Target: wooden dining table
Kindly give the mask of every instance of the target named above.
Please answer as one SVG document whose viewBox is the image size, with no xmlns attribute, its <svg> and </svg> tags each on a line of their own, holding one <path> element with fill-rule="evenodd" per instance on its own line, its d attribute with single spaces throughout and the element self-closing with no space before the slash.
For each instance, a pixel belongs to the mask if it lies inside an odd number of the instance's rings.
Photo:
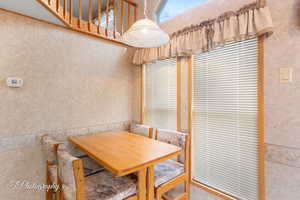
<svg viewBox="0 0 300 200">
<path fill-rule="evenodd" d="M 72 136 L 68 138 L 72 143 L 105 168 L 117 176 L 124 176 L 138 171 L 138 190 L 137 196 L 139 200 L 154 200 L 154 165 L 160 162 L 164 161 L 180 154 L 181 150 L 179 147 L 152 139 L 125 131 L 112 131 L 103 133 L 91 134 L 80 136 Z"/>
</svg>

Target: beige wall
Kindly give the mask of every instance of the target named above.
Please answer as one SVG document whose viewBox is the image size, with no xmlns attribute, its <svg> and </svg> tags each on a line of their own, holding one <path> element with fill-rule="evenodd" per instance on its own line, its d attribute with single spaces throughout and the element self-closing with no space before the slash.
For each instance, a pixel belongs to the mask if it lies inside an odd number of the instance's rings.
<svg viewBox="0 0 300 200">
<path fill-rule="evenodd" d="M 134 68 L 127 54 L 127 48 L 96 38 L 84 35 L 62 28 L 19 16 L 0 10 L 0 128 L 0 159 L 1 163 L 0 182 L 0 199 L 19 200 L 42 200 L 44 193 L 28 191 L 21 189 L 12 190 L 8 185 L 11 181 L 24 180 L 34 183 L 44 183 L 45 168 L 39 143 L 38 136 L 44 133 L 68 135 L 115 129 L 125 128 L 134 115 L 132 111 L 134 90 L 133 85 Z M 15 76 L 24 79 L 24 87 L 15 89 L 8 88 L 5 83 L 5 78 Z"/>
<path fill-rule="evenodd" d="M 268 6 L 270 7 L 275 27 L 273 35 L 265 41 L 265 131 L 266 153 L 266 184 L 267 200 L 293 200 L 300 199 L 300 136 L 299 132 L 300 124 L 300 106 L 299 102 L 300 96 L 300 79 L 298 75 L 300 72 L 300 59 L 299 55 L 300 49 L 300 0 L 288 0 L 284 1 L 272 0 L 268 0 Z M 214 18 L 226 11 L 232 10 L 236 10 L 248 3 L 254 2 L 254 0 L 206 0 L 208 1 L 168 21 L 163 22 L 160 26 L 168 33 L 172 33 L 186 26 L 198 23 L 205 20 Z M 294 81 L 290 84 L 281 84 L 279 81 L 279 67 L 291 67 L 294 71 Z M 204 199 L 204 200 L 211 199 L 217 200 L 218 198 L 196 188 L 193 188 L 193 200 Z M 182 98 L 182 125 L 185 130 L 187 121 L 187 98 Z M 155 11 L 154 3 L 159 0 L 153 0 L 149 8 L 150 11 Z M 182 88 L 182 94 L 186 95 L 186 82 L 184 82 Z"/>
</svg>

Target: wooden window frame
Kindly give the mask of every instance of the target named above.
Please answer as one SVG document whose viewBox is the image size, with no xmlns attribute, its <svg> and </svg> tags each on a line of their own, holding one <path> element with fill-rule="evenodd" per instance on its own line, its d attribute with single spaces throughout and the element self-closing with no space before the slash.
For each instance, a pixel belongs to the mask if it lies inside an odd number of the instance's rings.
<svg viewBox="0 0 300 200">
<path fill-rule="evenodd" d="M 258 75 L 258 82 L 257 86 L 258 96 L 258 112 L 257 117 L 258 139 L 258 184 L 259 200 L 265 200 L 265 166 L 264 159 L 265 161 L 264 136 L 264 42 L 265 36 L 259 36 L 258 39 L 258 72 L 257 77 Z M 193 56 L 190 55 L 188 63 L 188 105 L 188 127 L 190 134 L 190 167 L 190 182 L 197 187 L 204 190 L 209 193 L 213 194 L 225 200 L 238 200 L 238 198 L 234 197 L 223 192 L 219 190 L 206 185 L 201 183 L 197 181 L 192 178 L 192 156 L 193 152 L 192 151 L 193 147 L 192 132 L 192 109 L 193 79 L 192 81 L 193 75 Z"/>
<path fill-rule="evenodd" d="M 177 131 L 181 131 L 181 57 L 177 57 L 176 60 L 176 114 L 176 129 Z M 142 65 L 141 74 L 141 93 L 140 106 L 141 104 L 140 111 L 140 123 L 143 124 L 145 123 L 145 64 Z"/>
</svg>

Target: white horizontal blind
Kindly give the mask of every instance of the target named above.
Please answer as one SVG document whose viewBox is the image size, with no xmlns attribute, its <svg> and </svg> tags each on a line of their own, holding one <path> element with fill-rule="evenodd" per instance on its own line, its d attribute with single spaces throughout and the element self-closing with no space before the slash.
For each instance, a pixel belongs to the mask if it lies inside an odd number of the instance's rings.
<svg viewBox="0 0 300 200">
<path fill-rule="evenodd" d="M 258 104 L 257 77 L 258 59 L 257 55 L 258 49 L 257 38 L 229 43 L 210 52 L 198 54 L 194 57 L 193 80 L 193 121 L 192 125 L 193 137 L 193 179 L 199 182 L 242 200 L 258 200 L 258 131 L 257 124 Z"/>
<path fill-rule="evenodd" d="M 170 59 L 162 60 L 156 62 L 145 64 L 145 78 L 144 76 L 145 84 L 144 92 L 145 106 L 144 111 L 145 123 L 155 127 L 171 129 L 176 129 L 176 81 L 177 77 L 176 72 L 176 61 L 175 57 Z"/>
</svg>

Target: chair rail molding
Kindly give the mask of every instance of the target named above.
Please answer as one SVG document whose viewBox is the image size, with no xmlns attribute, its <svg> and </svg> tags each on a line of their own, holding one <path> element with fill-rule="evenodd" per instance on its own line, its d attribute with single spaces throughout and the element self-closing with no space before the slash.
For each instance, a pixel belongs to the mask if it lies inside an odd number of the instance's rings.
<svg viewBox="0 0 300 200">
<path fill-rule="evenodd" d="M 25 133 L 21 135 L 13 136 L 6 136 L 0 137 L 0 153 L 5 152 L 12 151 L 23 148 L 41 145 L 40 144 L 41 135 L 48 134 L 52 136 L 59 141 L 66 141 L 67 137 L 71 136 L 82 135 L 90 133 L 98 133 L 115 130 L 129 130 L 129 126 L 131 123 L 131 121 L 120 121 L 118 122 L 112 122 L 96 124 L 91 126 L 85 127 L 81 127 L 65 128 L 67 129 L 60 128 L 48 130 L 42 130 L 30 133 Z"/>
<path fill-rule="evenodd" d="M 300 168 L 300 148 L 296 148 L 279 145 L 271 144 L 265 144 L 265 160 L 271 162 L 273 162 L 289 166 L 291 167 Z"/>
</svg>

